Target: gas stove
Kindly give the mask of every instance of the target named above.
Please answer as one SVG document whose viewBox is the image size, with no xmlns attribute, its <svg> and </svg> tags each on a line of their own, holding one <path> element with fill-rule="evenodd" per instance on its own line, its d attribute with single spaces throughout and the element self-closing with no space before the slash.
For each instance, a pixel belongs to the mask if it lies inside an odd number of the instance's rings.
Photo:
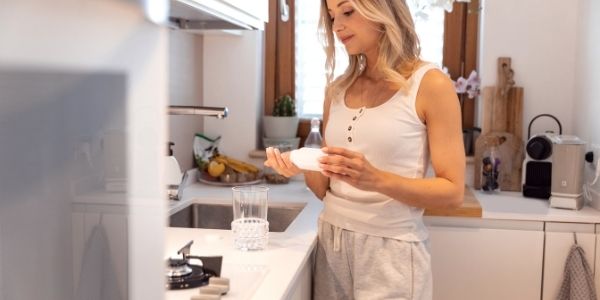
<svg viewBox="0 0 600 300">
<path fill-rule="evenodd" d="M 219 277 L 221 267 L 222 257 L 220 256 L 205 257 L 190 255 L 190 248 L 194 241 L 190 241 L 176 253 L 182 255 L 180 258 L 170 258 L 166 260 L 166 288 L 170 290 L 193 288 L 205 285 L 207 285 L 211 276 Z M 192 263 L 193 260 L 196 264 Z"/>
</svg>

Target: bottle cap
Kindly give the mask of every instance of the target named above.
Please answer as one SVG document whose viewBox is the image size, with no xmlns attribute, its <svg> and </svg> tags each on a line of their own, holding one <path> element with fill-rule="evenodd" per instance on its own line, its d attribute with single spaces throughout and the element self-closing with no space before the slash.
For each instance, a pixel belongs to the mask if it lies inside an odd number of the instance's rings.
<svg viewBox="0 0 600 300">
<path fill-rule="evenodd" d="M 311 120 L 311 127 L 316 127 L 320 126 L 320 119 L 316 117 L 313 117 Z"/>
</svg>

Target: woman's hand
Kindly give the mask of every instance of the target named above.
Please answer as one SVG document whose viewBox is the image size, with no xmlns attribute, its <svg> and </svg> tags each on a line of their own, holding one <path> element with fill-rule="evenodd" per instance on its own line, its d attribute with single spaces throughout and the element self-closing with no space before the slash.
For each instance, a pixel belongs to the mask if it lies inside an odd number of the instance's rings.
<svg viewBox="0 0 600 300">
<path fill-rule="evenodd" d="M 319 162 L 325 176 L 343 181 L 359 189 L 372 191 L 376 190 L 377 185 L 381 183 L 385 175 L 383 171 L 377 169 L 371 165 L 362 153 L 351 151 L 345 148 L 333 147 L 325 147 L 321 149 L 326 155 L 320 158 Z"/>
<path fill-rule="evenodd" d="M 277 148 L 269 147 L 264 151 L 266 151 L 267 159 L 264 163 L 264 165 L 273 169 L 278 173 L 287 177 L 291 177 L 302 172 L 299 168 L 291 162 L 290 157 L 290 152 L 286 152 L 282 153 Z"/>
</svg>

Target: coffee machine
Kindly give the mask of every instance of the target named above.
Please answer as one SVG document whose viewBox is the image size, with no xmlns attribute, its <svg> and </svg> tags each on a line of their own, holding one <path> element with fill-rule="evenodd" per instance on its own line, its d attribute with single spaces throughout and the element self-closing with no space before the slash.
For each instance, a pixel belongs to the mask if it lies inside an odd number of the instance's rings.
<svg viewBox="0 0 600 300">
<path fill-rule="evenodd" d="M 549 114 L 541 114 L 534 117 L 530 122 L 528 128 L 528 140 L 525 149 L 525 158 L 522 169 L 522 192 L 524 197 L 538 198 L 543 199 L 549 199 L 551 195 L 552 172 L 553 150 L 553 138 L 557 135 L 553 132 L 549 131 L 544 133 L 531 136 L 531 128 L 534 121 L 541 117 L 550 117 L 558 124 L 560 136 L 562 133 L 562 126 L 559 120 L 555 117 Z"/>
<path fill-rule="evenodd" d="M 526 155 L 523 165 L 523 196 L 528 197 L 546 199 L 550 199 L 550 206 L 558 208 L 579 209 L 583 206 L 584 163 L 586 143 L 577 137 L 570 135 L 562 135 L 562 127 L 560 121 L 554 116 L 547 114 L 542 114 L 533 118 L 529 124 L 528 133 L 528 141 L 526 145 Z M 531 136 L 531 126 L 536 119 L 545 116 L 555 120 L 559 128 L 559 134 L 548 132 Z"/>
<path fill-rule="evenodd" d="M 553 143 L 552 139 L 556 134 L 549 132 L 543 134 L 532 136 L 527 142 L 525 151 L 526 155 L 523 164 L 522 173 L 522 191 L 524 196 L 533 198 L 548 199 L 551 195 L 551 187 Z"/>
<path fill-rule="evenodd" d="M 571 209 L 581 209 L 583 205 L 584 164 L 586 143 L 577 137 L 573 136 L 562 135 L 553 137 L 551 189 L 550 204 L 551 207 Z"/>
</svg>

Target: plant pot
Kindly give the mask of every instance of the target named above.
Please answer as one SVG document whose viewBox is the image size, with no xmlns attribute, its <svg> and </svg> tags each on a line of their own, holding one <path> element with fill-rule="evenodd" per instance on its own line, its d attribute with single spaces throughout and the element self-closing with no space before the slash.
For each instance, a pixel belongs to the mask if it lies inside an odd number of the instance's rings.
<svg viewBox="0 0 600 300">
<path fill-rule="evenodd" d="M 296 137 L 299 122 L 299 118 L 296 116 L 289 117 L 271 116 L 264 116 L 263 121 L 263 125 L 264 133 L 267 138 L 292 138 Z"/>
</svg>

